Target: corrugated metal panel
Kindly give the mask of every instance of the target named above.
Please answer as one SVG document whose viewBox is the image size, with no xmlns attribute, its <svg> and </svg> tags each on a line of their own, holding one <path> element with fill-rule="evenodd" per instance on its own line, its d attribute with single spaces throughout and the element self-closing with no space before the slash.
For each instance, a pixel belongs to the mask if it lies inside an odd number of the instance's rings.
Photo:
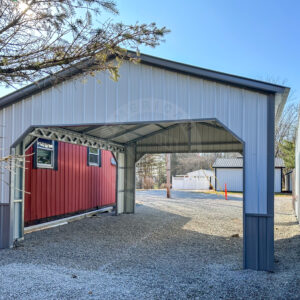
<svg viewBox="0 0 300 300">
<path fill-rule="evenodd" d="M 132 124 L 139 122 L 152 122 L 157 120 L 170 122 L 175 121 L 207 119 L 217 119 L 245 142 L 246 170 L 247 174 L 245 182 L 246 191 L 245 210 L 249 213 L 267 213 L 267 143 L 267 110 L 268 96 L 260 93 L 200 79 L 150 66 L 140 64 L 136 65 L 126 61 L 121 68 L 121 77 L 118 83 L 110 81 L 105 73 L 98 73 L 95 77 L 87 76 L 87 83 L 82 82 L 82 78 L 73 79 L 65 82 L 32 97 L 31 114 L 20 113 L 24 108 L 21 102 L 15 104 L 13 112 L 11 107 L 7 107 L 4 111 L 7 129 L 4 138 L 6 149 L 31 125 L 68 125 L 109 124 L 121 122 L 128 122 Z M 15 118 L 20 115 L 24 116 L 23 125 L 14 126 Z M 2 184 L 4 191 L 1 202 L 8 202 L 8 188 Z"/>
<path fill-rule="evenodd" d="M 26 154 L 28 155 L 26 164 L 25 187 L 27 193 L 25 197 L 25 222 L 28 222 L 49 217 L 71 213 L 96 207 L 99 207 L 115 203 L 116 168 L 111 162 L 112 154 L 108 151 L 102 150 L 102 163 L 101 167 L 87 166 L 87 148 L 82 146 L 65 143 L 60 142 L 58 148 L 58 170 L 46 169 L 33 169 L 32 164 L 33 156 L 31 155 L 33 151 L 32 147 L 28 149 Z"/>
<path fill-rule="evenodd" d="M 225 184 L 227 185 L 227 189 L 228 191 L 237 192 L 242 192 L 243 190 L 243 170 L 241 169 L 231 169 L 227 168 L 229 169 L 217 169 L 216 176 L 216 184 L 217 188 L 215 188 L 219 191 L 224 191 L 225 189 Z"/>
<path fill-rule="evenodd" d="M 281 169 L 275 169 L 274 174 L 275 179 L 274 186 L 274 192 L 276 193 L 280 193 L 282 190 L 282 173 Z"/>
<path fill-rule="evenodd" d="M 229 152 L 227 151 L 238 152 L 243 150 L 242 144 L 227 131 L 214 122 L 206 123 L 175 123 L 165 130 L 161 129 L 158 134 L 152 134 L 148 137 L 141 139 L 137 142 L 137 153 L 153 153 L 176 152 Z"/>
<path fill-rule="evenodd" d="M 10 246 L 9 243 L 10 238 L 9 235 L 9 230 L 6 229 L 9 228 L 10 220 L 10 205 L 7 203 L 4 204 L 0 204 L 0 249 L 7 248 Z"/>
<path fill-rule="evenodd" d="M 227 168 L 216 168 L 216 174 L 217 190 L 221 190 L 224 191 L 225 187 L 225 183 L 227 186 L 227 190 L 229 191 L 238 192 L 242 192 L 243 190 L 243 169 L 241 168 L 231 168 L 225 167 Z M 274 192 L 279 193 L 281 192 L 281 169 L 277 168 L 274 173 Z"/>
<path fill-rule="evenodd" d="M 274 271 L 274 235 L 269 233 L 273 232 L 274 224 L 274 218 L 267 216 L 260 216 L 248 215 L 246 214 L 244 218 L 245 228 L 244 235 L 249 238 L 245 240 L 244 248 L 244 253 L 247 253 L 244 257 L 244 267 L 253 269 L 257 270 Z"/>
</svg>

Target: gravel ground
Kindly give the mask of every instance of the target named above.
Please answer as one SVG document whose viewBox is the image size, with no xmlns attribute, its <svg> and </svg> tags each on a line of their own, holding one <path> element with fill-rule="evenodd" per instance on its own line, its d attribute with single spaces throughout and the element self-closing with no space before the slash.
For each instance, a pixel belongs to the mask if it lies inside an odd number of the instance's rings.
<svg viewBox="0 0 300 300">
<path fill-rule="evenodd" d="M 27 234 L 24 241 L 18 248 L 0 251 L 0 299 L 227 299 L 245 298 L 260 299 L 300 299 L 300 228 L 293 214 L 290 197 L 278 197 L 275 202 L 276 211 L 275 224 L 275 243 L 276 269 L 274 273 L 252 271 L 242 269 L 242 200 L 237 196 L 230 196 L 227 202 L 220 195 L 186 192 L 173 192 L 173 199 L 165 199 L 163 191 L 137 191 L 137 207 L 135 215 L 123 215 L 116 217 L 109 214 L 103 214 L 44 231 Z M 236 234 L 240 237 L 230 237 Z"/>
</svg>

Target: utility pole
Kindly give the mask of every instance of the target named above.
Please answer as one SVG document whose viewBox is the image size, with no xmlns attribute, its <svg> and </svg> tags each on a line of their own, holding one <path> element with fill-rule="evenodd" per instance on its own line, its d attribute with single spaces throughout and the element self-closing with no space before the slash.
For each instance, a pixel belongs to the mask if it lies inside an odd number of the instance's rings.
<svg viewBox="0 0 300 300">
<path fill-rule="evenodd" d="M 170 188 L 171 184 L 170 179 L 171 171 L 170 173 L 171 165 L 171 159 L 170 154 L 166 154 L 166 169 L 167 185 L 167 198 L 170 198 L 171 197 L 170 192 Z"/>
</svg>

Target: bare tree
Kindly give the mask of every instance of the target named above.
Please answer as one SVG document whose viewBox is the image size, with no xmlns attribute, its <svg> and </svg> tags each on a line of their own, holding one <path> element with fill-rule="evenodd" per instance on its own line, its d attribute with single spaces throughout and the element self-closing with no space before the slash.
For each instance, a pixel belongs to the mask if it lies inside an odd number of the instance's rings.
<svg viewBox="0 0 300 300">
<path fill-rule="evenodd" d="M 2 177 L 2 175 L 3 175 L 5 171 L 9 171 L 9 172 L 14 174 L 15 173 L 17 168 L 24 168 L 25 161 L 26 159 L 26 155 L 6 155 L 8 156 L 0 157 L 0 176 Z M 4 181 L 1 177 L 1 179 L 5 184 L 9 185 L 11 183 Z M 13 188 L 17 189 L 19 188 L 15 187 Z"/>
<path fill-rule="evenodd" d="M 222 156 L 222 154 L 218 153 L 208 153 L 204 154 L 196 153 L 178 153 L 176 154 L 172 154 L 171 163 L 171 168 L 172 168 L 171 172 L 172 176 L 181 175 L 183 175 L 189 172 L 195 171 L 201 169 L 211 169 L 212 166 L 218 156 Z"/>
<path fill-rule="evenodd" d="M 145 189 L 151 189 L 155 186 L 159 187 L 166 182 L 166 165 L 165 156 L 158 154 L 146 154 L 138 161 L 137 166 L 137 187 Z"/>
<path fill-rule="evenodd" d="M 299 113 L 299 102 L 295 95 L 294 90 L 291 90 L 289 94 L 288 98 L 283 111 L 278 121 L 275 125 L 275 157 L 280 157 L 284 158 L 284 155 L 281 150 L 281 146 L 284 142 L 284 140 L 291 142 L 295 142 L 298 123 Z M 272 83 L 282 85 L 286 85 L 288 81 L 278 78 L 280 77 L 276 78 L 269 76 L 260 79 Z"/>
<path fill-rule="evenodd" d="M 161 42 L 163 37 L 168 31 L 165 27 L 158 28 L 155 23 L 127 25 L 120 23 L 115 23 L 110 20 L 101 20 L 101 12 L 106 11 L 112 14 L 118 14 L 118 10 L 114 1 L 110 0 L 25 0 L 21 1 L 5 0 L 0 0 L 0 83 L 9 86 L 13 86 L 38 79 L 45 75 L 56 72 L 86 59 L 94 59 L 94 70 L 110 70 L 113 79 L 117 79 L 120 62 L 126 54 L 125 47 L 138 51 L 140 45 L 155 47 Z M 112 56 L 118 58 L 118 62 L 107 59 Z"/>
<path fill-rule="evenodd" d="M 299 108 L 299 103 L 295 103 L 293 102 L 287 104 L 282 114 L 280 119 L 276 125 L 275 128 L 275 157 L 279 157 L 284 155 L 284 153 L 282 153 L 280 145 L 283 144 L 284 141 L 295 142 L 298 122 Z"/>
</svg>

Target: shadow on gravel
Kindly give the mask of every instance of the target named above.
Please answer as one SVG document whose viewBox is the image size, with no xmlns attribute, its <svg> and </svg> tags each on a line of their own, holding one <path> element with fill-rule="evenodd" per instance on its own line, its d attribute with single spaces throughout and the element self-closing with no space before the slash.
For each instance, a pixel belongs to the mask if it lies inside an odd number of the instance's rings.
<svg viewBox="0 0 300 300">
<path fill-rule="evenodd" d="M 298 277 L 298 284 L 300 284 L 300 253 L 299 249 L 300 245 L 300 235 L 297 235 L 290 238 L 275 240 L 274 244 L 275 252 L 275 272 L 283 270 L 292 269 L 294 270 Z M 300 289 L 299 287 L 299 291 L 300 293 Z"/>
<path fill-rule="evenodd" d="M 208 264 L 233 262 L 238 268 L 242 268 L 242 238 L 236 237 L 223 237 L 201 233 L 183 228 L 191 219 L 183 216 L 163 211 L 139 204 L 137 208 L 137 213 L 133 215 L 125 215 L 115 216 L 108 214 L 102 214 L 96 217 L 88 218 L 70 223 L 66 225 L 25 235 L 25 239 L 18 248 L 0 251 L 0 265 L 16 263 L 57 265 L 82 269 L 94 269 L 105 268 L 113 272 L 117 271 L 121 268 L 140 268 L 144 270 L 148 268 L 152 269 L 155 261 L 157 273 L 164 272 L 165 266 L 180 276 L 182 269 L 196 270 Z"/>
<path fill-rule="evenodd" d="M 293 226 L 298 225 L 300 224 L 296 221 L 292 221 L 294 222 L 275 222 L 275 225 L 284 226 Z"/>
<path fill-rule="evenodd" d="M 289 239 L 276 240 L 275 245 L 275 273 L 259 272 L 248 270 L 242 270 L 242 237 L 228 237 L 209 234 L 209 228 L 226 221 L 221 215 L 203 220 L 199 218 L 190 222 L 195 217 L 193 210 L 188 217 L 139 204 L 135 214 L 115 216 L 106 214 L 73 222 L 67 225 L 26 235 L 25 240 L 19 248 L 0 251 L 0 267 L 3 271 L 2 281 L 6 281 L 4 293 L 0 275 L 0 299 L 20 299 L 40 299 L 54 291 L 52 299 L 71 298 L 85 299 L 92 296 L 89 291 L 95 295 L 94 299 L 249 299 L 294 299 L 299 293 L 300 255 L 299 251 L 300 239 L 299 235 Z M 240 227 L 233 217 L 228 222 L 234 223 L 236 228 Z M 205 227 L 208 233 L 200 233 L 201 226 Z M 44 289 L 43 297 L 38 293 Z M 11 294 L 12 286 L 15 294 Z"/>
<path fill-rule="evenodd" d="M 96 217 L 88 218 L 70 223 L 66 225 L 25 235 L 25 240 L 15 249 L 0 250 L 0 266 L 12 263 L 41 264 L 57 265 L 82 269 L 95 269 L 103 268 L 113 272 L 118 272 L 123 268 L 139 268 L 142 274 L 145 270 L 152 270 L 155 264 L 155 272 L 164 272 L 164 268 L 172 269 L 177 275 L 181 276 L 182 269 L 195 271 L 207 264 L 226 264 L 231 263 L 234 269 L 242 269 L 242 237 L 228 237 L 205 234 L 182 228 L 192 219 L 180 215 L 163 211 L 140 204 L 137 207 L 137 213 L 133 215 L 126 215 L 114 216 L 110 214 L 102 214 Z M 275 258 L 280 262 L 276 264 L 276 268 L 288 268 L 293 266 L 297 261 L 299 266 L 300 256 L 299 248 L 300 242 L 300 235 L 287 239 L 275 240 Z M 217 220 L 212 220 L 212 227 Z"/>
</svg>

